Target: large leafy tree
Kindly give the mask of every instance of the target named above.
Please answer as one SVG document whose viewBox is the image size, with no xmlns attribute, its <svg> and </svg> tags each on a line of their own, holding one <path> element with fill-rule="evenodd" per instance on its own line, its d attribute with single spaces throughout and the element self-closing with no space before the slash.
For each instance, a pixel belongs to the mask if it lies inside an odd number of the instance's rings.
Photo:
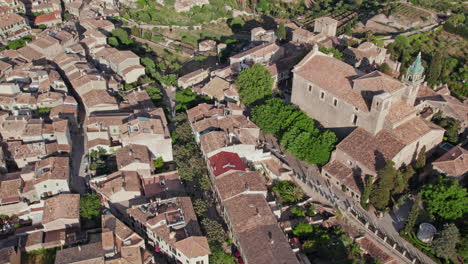
<svg viewBox="0 0 468 264">
<path fill-rule="evenodd" d="M 273 191 L 274 191 L 279 194 L 282 201 L 288 203 L 292 203 L 300 201 L 303 197 L 304 195 L 301 189 L 295 185 L 290 181 L 285 180 L 283 181 L 278 181 L 273 187 Z"/>
<path fill-rule="evenodd" d="M 458 228 L 452 223 L 450 224 L 445 224 L 443 229 L 440 233 L 434 240 L 431 244 L 434 251 L 437 256 L 441 258 L 448 259 L 453 259 L 456 255 L 456 247 L 460 240 L 460 234 Z"/>
<path fill-rule="evenodd" d="M 448 178 L 440 176 L 436 182 L 432 184 L 424 186 L 421 193 L 426 209 L 432 214 L 447 220 L 454 220 L 461 217 L 468 212 L 468 199 L 467 190 L 459 185 L 458 181 Z"/>
<path fill-rule="evenodd" d="M 226 237 L 226 235 L 220 223 L 217 222 L 217 221 L 206 218 L 204 218 L 201 222 L 202 225 L 206 233 L 207 239 L 211 242 L 215 242 L 221 244 L 223 243 Z"/>
<path fill-rule="evenodd" d="M 444 62 L 444 58 L 442 52 L 436 52 L 432 58 L 430 64 L 428 75 L 428 83 L 431 85 L 436 85 L 439 80 L 440 75 L 441 75 Z"/>
<path fill-rule="evenodd" d="M 298 158 L 314 164 L 325 164 L 328 160 L 337 140 L 336 136 L 333 132 L 329 131 L 320 132 L 315 126 L 315 122 L 302 111 L 291 105 L 286 104 L 280 99 L 274 98 L 269 100 L 264 104 L 253 108 L 252 113 L 252 120 L 261 128 L 264 133 L 272 134 L 278 138 L 282 146 L 286 148 L 286 151 L 293 154 Z"/>
<path fill-rule="evenodd" d="M 82 218 L 90 220 L 95 218 L 100 215 L 101 209 L 101 203 L 98 195 L 96 194 L 86 194 L 81 198 L 80 203 L 80 215 Z"/>
<path fill-rule="evenodd" d="M 272 94 L 273 80 L 271 74 L 264 66 L 259 64 L 256 64 L 251 67 L 241 72 L 237 78 L 236 82 L 236 86 L 239 92 L 240 99 L 243 104 L 247 105 L 251 105 L 256 102 L 263 99 Z"/>
</svg>

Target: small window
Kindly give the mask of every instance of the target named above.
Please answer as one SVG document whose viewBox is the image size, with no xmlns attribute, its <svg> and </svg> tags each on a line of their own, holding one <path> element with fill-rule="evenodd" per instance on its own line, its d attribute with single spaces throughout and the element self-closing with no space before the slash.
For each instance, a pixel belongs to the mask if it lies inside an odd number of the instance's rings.
<svg viewBox="0 0 468 264">
<path fill-rule="evenodd" d="M 320 97 L 320 99 L 322 99 L 323 101 L 325 94 L 322 90 Z"/>
<path fill-rule="evenodd" d="M 313 91 L 312 90 L 312 86 L 310 84 L 308 88 L 309 92 Z"/>
<path fill-rule="evenodd" d="M 44 188 L 47 188 L 47 185 L 43 185 Z"/>
<path fill-rule="evenodd" d="M 338 102 L 339 101 L 335 98 L 333 102 L 333 104 L 336 108 Z"/>
<path fill-rule="evenodd" d="M 354 114 L 353 117 L 353 122 L 352 120 L 353 125 L 356 125 L 358 120 L 358 116 Z"/>
</svg>

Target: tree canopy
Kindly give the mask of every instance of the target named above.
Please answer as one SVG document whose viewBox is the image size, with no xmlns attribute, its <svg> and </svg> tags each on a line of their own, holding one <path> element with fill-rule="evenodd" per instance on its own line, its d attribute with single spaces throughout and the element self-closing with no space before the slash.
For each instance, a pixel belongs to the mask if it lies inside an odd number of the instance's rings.
<svg viewBox="0 0 468 264">
<path fill-rule="evenodd" d="M 459 185 L 458 181 L 445 177 L 440 176 L 435 183 L 424 186 L 421 192 L 423 201 L 428 211 L 432 214 L 446 220 L 454 220 L 458 219 L 468 212 L 468 199 L 467 190 Z"/>
<path fill-rule="evenodd" d="M 86 194 L 81 198 L 80 203 L 80 215 L 82 218 L 89 219 L 93 219 L 100 215 L 101 209 L 101 203 L 98 195 L 96 194 Z"/>
<path fill-rule="evenodd" d="M 235 83 L 238 90 L 241 102 L 246 105 L 251 105 L 256 102 L 267 97 L 272 94 L 273 80 L 271 74 L 264 66 L 259 64 L 256 64 L 241 72 L 237 78 Z"/>
<path fill-rule="evenodd" d="M 314 164 L 324 164 L 328 162 L 331 153 L 337 141 L 336 135 L 332 132 L 328 130 L 322 132 L 315 127 L 315 122 L 302 111 L 298 110 L 295 106 L 286 104 L 280 99 L 274 98 L 269 100 L 264 104 L 253 108 L 251 116 L 253 121 L 261 128 L 264 133 L 271 134 L 275 136 L 279 139 L 282 146 L 286 148 L 286 151 L 293 154 L 298 158 Z"/>
<path fill-rule="evenodd" d="M 451 259 L 455 257 L 457 253 L 455 248 L 460 241 L 460 234 L 458 228 L 452 223 L 450 224 L 445 224 L 443 229 L 437 237 L 432 241 L 431 245 L 436 255 L 441 258 L 447 259 Z"/>
</svg>

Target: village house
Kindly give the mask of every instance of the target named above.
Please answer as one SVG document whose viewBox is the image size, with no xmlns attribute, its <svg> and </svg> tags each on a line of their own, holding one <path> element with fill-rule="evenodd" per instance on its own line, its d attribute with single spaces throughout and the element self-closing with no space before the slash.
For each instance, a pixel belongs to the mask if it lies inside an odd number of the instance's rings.
<svg viewBox="0 0 468 264">
<path fill-rule="evenodd" d="M 219 102 L 224 101 L 239 102 L 239 96 L 238 92 L 233 83 L 230 82 L 217 76 L 213 78 L 199 90 L 195 88 L 191 89 L 209 97 L 215 99 Z"/>
<path fill-rule="evenodd" d="M 120 127 L 123 123 L 124 119 L 128 118 L 129 114 L 128 112 L 117 112 L 115 113 L 101 113 L 97 114 L 93 113 L 85 119 L 83 126 L 87 141 L 86 146 L 87 151 L 90 152 L 95 149 L 99 146 L 103 147 L 106 151 L 114 150 L 120 146 L 119 141 Z"/>
<path fill-rule="evenodd" d="M 251 42 L 275 42 L 277 39 L 276 35 L 274 30 L 266 30 L 261 27 L 256 27 L 251 30 Z"/>
<path fill-rule="evenodd" d="M 51 13 L 43 14 L 38 16 L 34 18 L 34 24 L 37 26 L 43 25 L 47 27 L 55 26 L 56 25 L 62 23 L 61 11 L 57 10 Z"/>
<path fill-rule="evenodd" d="M 46 37 L 39 39 L 35 40 L 28 44 L 28 46 L 41 54 L 48 59 L 52 59 L 53 58 L 61 52 L 63 51 L 63 48 L 60 44 L 58 40 L 50 36 L 46 36 Z"/>
<path fill-rule="evenodd" d="M 112 96 L 105 90 L 93 90 L 84 94 L 81 98 L 87 114 L 89 115 L 90 113 L 102 111 L 111 111 L 118 110 L 119 108 L 117 100 L 114 96 Z"/>
<path fill-rule="evenodd" d="M 45 200 L 44 212 L 42 222 L 45 231 L 62 230 L 67 228 L 78 227 L 80 226 L 80 216 L 79 212 L 80 196 L 79 194 L 60 194 Z"/>
<path fill-rule="evenodd" d="M 186 196 L 185 189 L 181 181 L 179 176 L 178 171 L 171 171 L 157 174 L 153 174 L 149 176 L 142 175 L 141 178 L 145 197 L 152 199 L 159 198 L 164 199 L 182 196 Z"/>
<path fill-rule="evenodd" d="M 111 21 L 103 19 L 98 19 L 90 18 L 92 19 L 88 19 L 80 20 L 80 25 L 86 29 L 87 30 L 102 30 L 108 33 L 109 33 L 116 28 L 115 27 L 113 23 Z"/>
<path fill-rule="evenodd" d="M 153 159 L 152 158 L 148 148 L 143 145 L 130 144 L 120 149 L 116 152 L 117 167 L 119 171 L 126 171 L 137 172 L 141 175 L 146 176 L 151 174 L 154 169 Z"/>
<path fill-rule="evenodd" d="M 209 39 L 205 40 L 204 40 L 200 42 L 199 41 L 198 48 L 199 46 L 199 51 L 202 52 L 212 51 L 216 46 L 216 41 Z"/>
<path fill-rule="evenodd" d="M 200 6 L 200 7 L 204 5 L 209 4 L 209 0 L 176 0 L 174 4 L 174 9 L 175 7 L 176 12 L 186 12 L 190 11 L 190 9 L 196 6 Z"/>
<path fill-rule="evenodd" d="M 208 79 L 209 75 L 209 71 L 204 69 L 199 69 L 199 70 L 192 72 L 188 74 L 184 75 L 178 79 L 178 86 L 185 89 L 186 88 L 190 87 L 203 82 L 204 81 Z"/>
<path fill-rule="evenodd" d="M 25 36 L 30 35 L 31 29 L 28 24 L 27 19 L 15 13 L 8 13 L 2 16 L 2 20 L 0 23 L 0 38 L 3 43 L 9 40 L 13 40 L 21 38 Z"/>
<path fill-rule="evenodd" d="M 166 118 L 162 108 L 158 108 L 148 113 L 142 112 L 129 117 L 127 122 L 123 123 L 119 128 L 120 133 L 119 138 L 123 146 L 126 146 L 132 144 L 138 144 L 146 146 L 150 150 L 151 154 L 154 158 L 162 157 L 164 161 L 173 161 L 172 146 L 172 141 L 167 124 Z"/>
<path fill-rule="evenodd" d="M 63 249 L 57 251 L 55 259 L 55 264 L 76 264 L 81 263 L 104 263 L 104 257 L 105 253 L 101 241 L 100 242 L 96 242 Z"/>
<path fill-rule="evenodd" d="M 107 47 L 94 54 L 94 58 L 98 61 L 100 68 L 106 71 L 112 70 L 113 71 L 123 78 L 126 83 L 132 83 L 137 81 L 139 77 L 145 75 L 145 68 L 140 65 L 140 58 L 135 54 L 131 51 L 126 50 L 122 51 L 109 47 Z"/>
<path fill-rule="evenodd" d="M 446 175 L 459 181 L 462 186 L 467 186 L 468 164 L 468 150 L 460 146 L 456 146 L 454 147 L 432 163 L 432 167 L 438 172 Z"/>
<path fill-rule="evenodd" d="M 24 183 L 22 191 L 22 197 L 28 201 L 29 203 L 36 202 L 46 197 L 50 197 L 62 193 L 66 193 L 70 192 L 69 183 L 70 168 L 69 163 L 69 157 L 50 157 L 36 162 L 32 167 L 33 169 L 33 173 L 22 173 L 21 176 Z"/>
<path fill-rule="evenodd" d="M 0 249 L 0 256 L 1 256 L 4 263 L 13 264 L 19 264 L 22 262 L 21 259 L 21 253 L 20 249 L 16 249 L 15 247 L 11 246 L 12 247 L 7 247 Z"/>
<path fill-rule="evenodd" d="M 48 156 L 62 152 L 67 152 L 69 146 L 64 146 L 63 148 L 59 148 L 59 146 L 56 142 L 50 143 L 41 142 L 27 143 L 22 143 L 18 141 L 13 141 L 5 143 L 8 154 L 7 160 L 14 161 L 18 168 L 24 168 L 28 163 L 32 163 L 40 160 Z"/>
<path fill-rule="evenodd" d="M 142 188 L 140 178 L 137 172 L 133 171 L 118 171 L 111 174 L 104 176 L 96 177 L 90 180 L 90 185 L 93 190 L 100 196 L 102 201 L 106 207 L 110 208 L 112 206 L 116 207 L 123 206 L 124 208 L 129 207 L 132 199 L 140 197 L 143 193 L 142 192 Z"/>
<path fill-rule="evenodd" d="M 349 47 L 344 50 L 343 53 L 346 59 L 346 62 L 352 65 L 357 68 L 362 67 L 370 66 L 374 65 L 379 66 L 385 62 L 387 55 L 387 50 L 384 48 L 378 46 L 373 43 L 369 42 L 365 42 L 361 44 L 356 48 Z"/>
<path fill-rule="evenodd" d="M 0 6 L 5 7 L 6 7 L 10 10 L 8 11 L 14 13 L 18 13 L 25 14 L 26 12 L 26 8 L 25 4 L 21 1 L 17 0 L 0 0 Z"/>
<path fill-rule="evenodd" d="M 163 200 L 159 199 L 149 203 L 143 204 L 127 209 L 127 213 L 132 227 L 139 233 L 148 239 L 147 242 L 154 247 L 156 252 L 165 254 L 171 258 L 182 263 L 193 264 L 208 263 L 208 257 L 211 252 L 206 237 L 202 236 L 198 222 L 189 197 L 178 197 Z"/>
<path fill-rule="evenodd" d="M 102 247 L 106 261 L 113 261 L 123 263 L 148 264 L 155 264 L 152 253 L 145 249 L 145 240 L 117 218 L 113 215 L 111 213 L 102 215 L 101 220 L 102 231 L 101 235 Z"/>
<path fill-rule="evenodd" d="M 230 67 L 234 73 L 238 73 L 254 64 L 260 64 L 267 65 L 272 64 L 284 56 L 284 49 L 273 42 L 269 43 L 265 43 L 230 57 Z"/>
<path fill-rule="evenodd" d="M 317 18 L 314 23 L 314 32 L 323 33 L 328 37 L 332 37 L 336 36 L 336 32 L 338 24 L 338 21 L 329 17 L 320 17 L 322 18 Z"/>
</svg>

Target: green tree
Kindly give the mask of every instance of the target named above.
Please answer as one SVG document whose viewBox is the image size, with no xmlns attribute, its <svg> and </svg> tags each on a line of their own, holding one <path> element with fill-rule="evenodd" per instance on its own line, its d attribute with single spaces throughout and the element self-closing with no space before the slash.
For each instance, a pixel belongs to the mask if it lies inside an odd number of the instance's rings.
<svg viewBox="0 0 468 264">
<path fill-rule="evenodd" d="M 85 219 L 92 220 L 90 219 L 95 219 L 100 215 L 101 211 L 101 203 L 98 195 L 96 194 L 86 194 L 81 198 L 80 203 L 80 216 Z"/>
<path fill-rule="evenodd" d="M 395 179 L 398 172 L 394 167 L 394 161 L 388 160 L 384 168 L 378 171 L 378 179 L 372 190 L 371 194 L 370 199 L 375 208 L 382 211 L 389 205 L 391 191 L 393 190 L 395 183 Z"/>
<path fill-rule="evenodd" d="M 461 217 L 468 212 L 468 199 L 467 190 L 459 185 L 458 181 L 445 177 L 439 176 L 438 180 L 434 183 L 423 187 L 421 192 L 423 201 L 426 207 L 429 212 L 446 220 L 455 220 Z"/>
<path fill-rule="evenodd" d="M 26 42 L 24 39 L 18 39 L 16 40 L 8 41 L 7 44 L 8 49 L 16 50 L 25 46 L 26 46 L 27 43 Z"/>
<path fill-rule="evenodd" d="M 121 44 L 126 45 L 128 45 L 132 43 L 132 40 L 130 40 L 128 35 L 127 31 L 121 28 L 115 28 L 117 29 L 112 30 L 111 34 L 112 36 L 117 38 Z"/>
<path fill-rule="evenodd" d="M 118 47 L 119 46 L 119 42 L 117 38 L 115 37 L 109 37 L 108 39 L 107 37 L 107 42 L 110 46 L 114 47 Z"/>
<path fill-rule="evenodd" d="M 316 214 L 315 209 L 316 211 L 316 206 L 314 204 L 310 204 L 309 209 L 308 207 L 307 215 L 311 217 L 315 216 Z"/>
<path fill-rule="evenodd" d="M 425 167 L 426 163 L 426 146 L 423 146 L 418 154 L 415 164 L 416 165 L 414 165 L 417 170 L 419 170 Z"/>
<path fill-rule="evenodd" d="M 303 238 L 307 237 L 311 235 L 313 231 L 313 226 L 308 223 L 302 223 L 304 222 L 296 224 L 292 229 L 292 232 L 294 236 L 297 236 Z"/>
<path fill-rule="evenodd" d="M 38 114 L 47 115 L 50 113 L 51 109 L 51 108 L 44 107 L 42 108 L 38 108 L 37 111 Z"/>
<path fill-rule="evenodd" d="M 372 194 L 373 182 L 373 176 L 368 176 L 366 180 L 363 192 L 361 196 L 360 203 L 363 209 L 367 210 L 369 209 L 369 199 L 371 192 Z"/>
<path fill-rule="evenodd" d="M 431 60 L 429 69 L 428 74 L 428 81 L 429 85 L 436 85 L 440 82 L 439 78 L 441 74 L 444 62 L 444 57 L 442 53 L 443 52 L 436 52 L 432 58 Z"/>
<path fill-rule="evenodd" d="M 163 92 L 157 87 L 153 86 L 149 85 L 151 86 L 147 86 L 146 90 L 147 90 L 148 95 L 152 101 L 155 106 L 161 106 L 163 101 Z"/>
<path fill-rule="evenodd" d="M 335 48 L 320 47 L 319 50 L 324 53 L 333 55 L 334 58 L 341 60 L 343 60 L 343 53 L 337 49 Z"/>
<path fill-rule="evenodd" d="M 220 244 L 221 244 L 225 241 L 226 235 L 220 223 L 217 222 L 217 221 L 206 218 L 204 218 L 201 222 L 206 234 L 206 236 L 209 242 L 216 242 Z"/>
<path fill-rule="evenodd" d="M 211 254 L 209 258 L 210 262 L 210 264 L 235 264 L 237 263 L 235 257 L 223 251 L 222 247 L 218 245 L 214 245 L 210 246 Z"/>
<path fill-rule="evenodd" d="M 286 38 L 286 30 L 285 25 L 282 21 L 279 25 L 276 33 L 279 40 L 285 40 Z"/>
<path fill-rule="evenodd" d="M 380 65 L 379 70 L 380 71 L 385 74 L 390 75 L 392 74 L 392 70 L 388 63 L 382 63 L 384 64 Z"/>
<path fill-rule="evenodd" d="M 458 228 L 452 223 L 450 224 L 445 224 L 443 229 L 437 237 L 432 241 L 431 245 L 436 255 L 439 257 L 447 260 L 452 259 L 456 256 L 456 247 L 460 240 L 460 234 Z"/>
<path fill-rule="evenodd" d="M 261 100 L 272 94 L 273 80 L 271 74 L 264 66 L 259 64 L 256 64 L 251 67 L 241 72 L 237 78 L 235 83 L 238 90 L 241 102 L 246 105 L 251 105 L 257 101 Z"/>
<path fill-rule="evenodd" d="M 302 245 L 302 251 L 307 254 L 312 254 L 318 250 L 317 246 L 317 242 L 314 240 L 306 240 Z"/>
<path fill-rule="evenodd" d="M 298 218 L 301 217 L 305 217 L 306 215 L 306 213 L 302 208 L 298 207 L 295 207 L 291 208 L 291 213 L 292 213 L 294 217 Z"/>
<path fill-rule="evenodd" d="M 197 105 L 201 103 L 209 103 L 212 101 L 207 97 L 201 96 L 195 93 L 189 88 L 185 89 L 179 90 L 176 93 L 176 100 L 177 104 L 175 109 L 179 112 L 181 111 L 185 111 L 196 106 Z"/>
<path fill-rule="evenodd" d="M 206 176 L 202 176 L 199 180 L 199 182 L 201 189 L 205 191 L 209 191 L 211 188 L 211 182 L 209 178 L 205 175 Z M 204 168 L 204 165 L 203 166 Z"/>
<path fill-rule="evenodd" d="M 155 169 L 157 170 L 163 167 L 164 165 L 164 161 L 162 157 L 159 157 L 157 158 L 153 161 Z"/>
<path fill-rule="evenodd" d="M 204 215 L 208 210 L 208 205 L 206 201 L 201 199 L 198 199 L 193 202 L 193 207 L 196 214 L 200 217 Z"/>
<path fill-rule="evenodd" d="M 395 183 L 393 191 L 393 194 L 400 194 L 404 193 L 407 189 L 408 187 L 409 179 L 411 179 L 415 173 L 414 169 L 410 166 L 407 166 L 407 167 L 403 169 L 398 171 L 395 178 Z"/>
<path fill-rule="evenodd" d="M 304 195 L 301 189 L 295 185 L 290 181 L 285 180 L 281 181 L 277 181 L 273 187 L 273 191 L 274 191 L 279 194 L 280 198 L 283 202 L 290 203 L 292 203 L 300 201 L 304 196 Z"/>
<path fill-rule="evenodd" d="M 405 225 L 402 231 L 403 231 L 403 233 L 408 235 L 408 234 L 412 232 L 418 218 L 420 209 L 419 206 L 421 199 L 420 195 L 418 195 L 415 200 L 408 215 Z"/>
</svg>

